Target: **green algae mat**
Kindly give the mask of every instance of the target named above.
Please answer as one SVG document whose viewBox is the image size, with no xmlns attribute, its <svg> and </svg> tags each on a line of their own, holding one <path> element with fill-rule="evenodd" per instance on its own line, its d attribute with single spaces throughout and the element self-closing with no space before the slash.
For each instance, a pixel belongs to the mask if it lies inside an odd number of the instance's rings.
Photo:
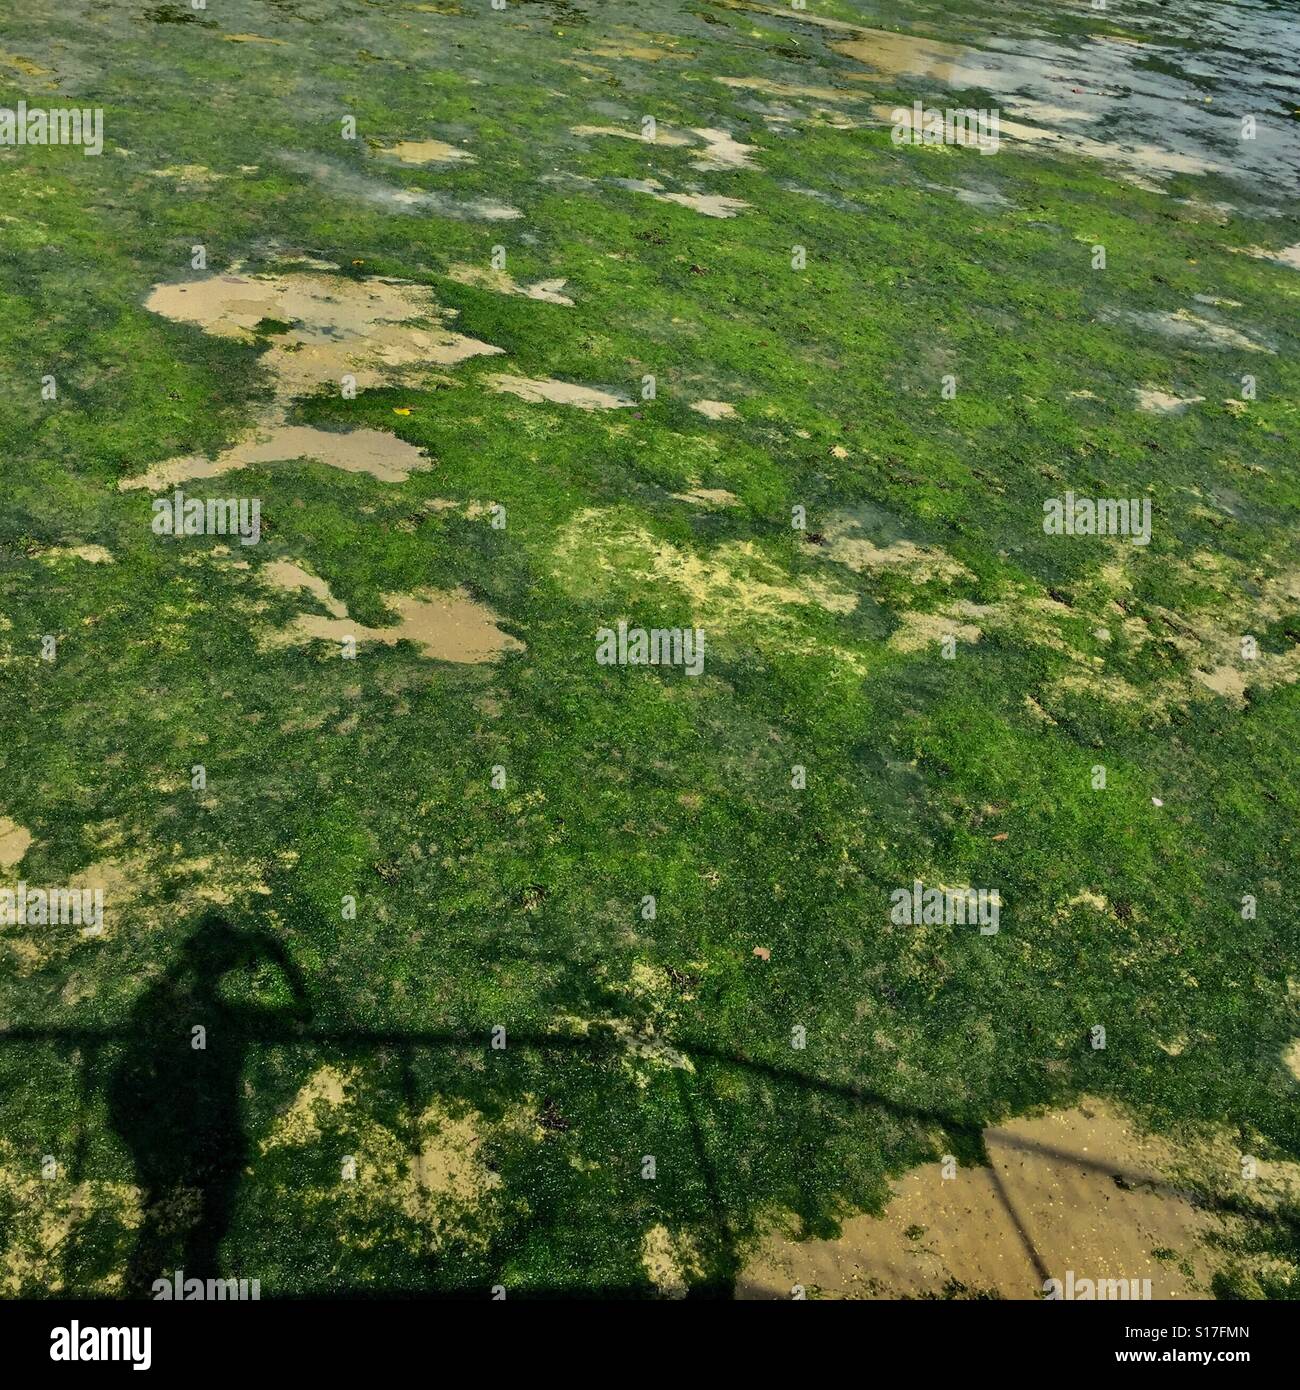
<svg viewBox="0 0 1300 1390">
<path fill-rule="evenodd" d="M 936 3 L 532 0 L 61 0 L 0 18 L 0 1296 L 182 1297 L 189 1277 L 267 1298 L 311 1295 L 1079 1297 L 1080 1280 L 1147 1280 L 1148 1296 L 1286 1298 L 1300 1294 L 1300 987 L 1296 919 L 1300 641 L 1300 20 L 1265 0 Z"/>
</svg>

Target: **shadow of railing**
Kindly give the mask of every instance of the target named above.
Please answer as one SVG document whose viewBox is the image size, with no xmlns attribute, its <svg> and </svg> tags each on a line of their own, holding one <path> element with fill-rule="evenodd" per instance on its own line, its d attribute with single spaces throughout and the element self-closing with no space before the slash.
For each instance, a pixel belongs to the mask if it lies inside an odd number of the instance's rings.
<svg viewBox="0 0 1300 1390">
<path fill-rule="evenodd" d="M 673 1068 L 677 1096 L 716 1233 L 722 1276 L 692 1293 L 696 1297 L 730 1297 L 739 1265 L 736 1239 L 701 1113 L 700 1085 L 712 1069 L 734 1069 L 794 1090 L 828 1096 L 930 1131 L 938 1129 L 978 1150 L 982 1126 L 937 1110 L 901 1102 L 863 1086 L 830 1079 L 719 1050 L 672 1041 L 673 1050 L 690 1061 L 691 1069 Z M 140 1119 L 121 1098 L 109 1104 L 114 1128 L 132 1152 L 145 1202 L 156 1201 L 182 1169 L 190 1180 L 208 1158 L 204 1147 L 220 1150 L 221 1163 L 204 1185 L 204 1222 L 177 1265 L 192 1274 L 217 1273 L 217 1252 L 229 1224 L 235 1189 L 249 1156 L 246 1137 L 206 1117 L 191 1142 L 181 1144 L 179 1158 L 174 1145 L 188 1109 L 179 1086 L 164 1079 L 156 1100 L 157 1119 Z M 401 1065 L 400 1083 L 408 1113 L 416 1113 L 421 1089 L 414 1076 L 420 1054 L 490 1050 L 490 1040 L 482 1031 L 316 1028 L 299 1023 L 261 1024 L 248 1030 L 237 1053 L 240 1064 L 249 1048 L 309 1049 L 340 1058 L 383 1054 Z M 82 1078 L 82 1110 L 98 1094 L 121 1092 L 123 1074 L 133 1081 L 141 1060 L 157 1050 L 158 1029 L 75 1027 L 16 1027 L 0 1031 L 0 1045 L 52 1047 L 76 1054 Z M 581 1033 L 507 1031 L 510 1054 L 553 1058 L 558 1066 L 567 1057 L 596 1061 L 627 1056 L 628 1038 L 624 1032 L 596 1023 Z M 391 1288 L 353 1291 L 323 1288 L 296 1296 L 317 1298 L 391 1298 L 486 1297 L 484 1287 L 463 1290 Z M 145 1225 L 135 1250 L 125 1284 L 128 1294 L 140 1295 L 161 1271 Z M 534 1297 L 597 1298 L 644 1297 L 645 1288 L 533 1290 Z M 84 1161 L 86 1125 L 79 1126 L 70 1169 L 76 1177 Z M 165 1124 L 168 1161 L 163 1167 L 148 1147 Z M 239 1075 L 228 1064 L 222 1067 L 221 1086 L 230 1093 Z M 123 1047 L 137 1061 L 133 1069 L 116 1055 Z M 209 1100 L 212 1088 L 199 1086 Z"/>
</svg>

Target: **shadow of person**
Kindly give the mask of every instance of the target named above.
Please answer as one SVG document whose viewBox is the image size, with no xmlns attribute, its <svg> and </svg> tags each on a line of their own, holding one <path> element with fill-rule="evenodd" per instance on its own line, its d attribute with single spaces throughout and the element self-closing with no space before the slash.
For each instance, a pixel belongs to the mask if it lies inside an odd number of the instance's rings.
<svg viewBox="0 0 1300 1390">
<path fill-rule="evenodd" d="M 220 1249 L 250 1152 L 242 1120 L 241 1085 L 247 1052 L 261 1040 L 284 1039 L 288 1026 L 311 1017 L 300 973 L 279 942 L 262 932 L 238 930 L 210 913 L 187 938 L 176 961 L 140 998 L 133 1009 L 130 1037 L 114 1063 L 108 1083 L 109 1122 L 131 1152 L 141 1193 L 142 1217 L 126 1278 L 126 1296 L 148 1296 L 152 1282 L 180 1268 L 189 1277 L 217 1278 Z"/>
</svg>

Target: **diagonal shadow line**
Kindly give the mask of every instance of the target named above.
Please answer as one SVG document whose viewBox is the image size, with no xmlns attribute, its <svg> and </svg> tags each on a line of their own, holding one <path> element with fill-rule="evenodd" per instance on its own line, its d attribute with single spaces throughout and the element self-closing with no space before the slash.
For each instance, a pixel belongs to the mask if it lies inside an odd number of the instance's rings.
<svg viewBox="0 0 1300 1390">
<path fill-rule="evenodd" d="M 1153 1175 L 1126 1170 L 1120 1164 L 1109 1164 L 1041 1142 L 994 1129 L 989 1136 L 996 1146 L 1039 1155 L 1080 1170 L 1112 1177 L 1120 1176 L 1133 1185 L 1153 1192 L 1159 1196 L 1185 1200 L 1198 1207 L 1223 1214 L 1249 1216 L 1260 1220 L 1279 1219 L 1288 1225 L 1295 1224 L 1280 1213 L 1267 1211 L 1245 1200 L 1228 1195 L 1214 1194 L 1189 1187 L 1179 1187 Z"/>
<path fill-rule="evenodd" d="M 711 1048 L 670 1040 L 674 1049 L 687 1056 L 737 1068 L 789 1085 L 883 1109 L 895 1117 L 941 1126 L 948 1133 L 978 1140 L 984 1128 L 983 1122 L 967 1120 L 931 1108 L 909 1104 L 850 1082 L 839 1082 Z M 483 1033 L 460 1031 L 418 1032 L 378 1030 L 342 1030 L 249 1026 L 245 1031 L 249 1041 L 265 1045 L 286 1046 L 326 1045 L 342 1050 L 369 1050 L 381 1047 L 420 1049 L 462 1048 L 484 1045 Z M 510 1050 L 570 1052 L 599 1056 L 622 1054 L 627 1038 L 597 1023 L 585 1035 L 508 1033 Z M 88 1045 L 133 1041 L 155 1036 L 128 1029 L 44 1028 L 20 1027 L 0 1030 L 0 1043 L 69 1043 Z"/>
<path fill-rule="evenodd" d="M 678 1070 L 675 1074 L 679 1099 L 691 1133 L 692 1143 L 705 1185 L 709 1203 L 716 1226 L 721 1255 L 719 1279 L 704 1291 L 703 1296 L 730 1296 L 739 1268 L 736 1240 L 729 1221 L 719 1186 L 716 1167 L 709 1153 L 700 1123 L 693 1090 L 684 1072 Z"/>
<path fill-rule="evenodd" d="M 1041 1281 L 1045 1282 L 1052 1276 L 1041 1257 L 1035 1244 L 1011 1199 L 995 1163 L 990 1162 L 989 1168 L 994 1188 L 1003 1207 Z"/>
<path fill-rule="evenodd" d="M 250 1044 L 294 1048 L 330 1047 L 345 1054 L 390 1048 L 401 1053 L 399 1081 L 414 1139 L 417 1090 L 411 1066 L 411 1054 L 422 1050 L 455 1049 L 486 1045 L 483 1033 L 463 1031 L 417 1032 L 384 1030 L 312 1029 L 301 1023 L 287 1025 L 264 1022 L 249 1022 L 242 1031 Z M 858 1106 L 878 1108 L 900 1120 L 941 1127 L 947 1132 L 978 1140 L 981 1126 L 923 1107 L 908 1105 L 852 1083 L 837 1082 L 707 1047 L 684 1045 L 681 1050 L 698 1064 L 696 1075 L 703 1081 L 703 1064 L 739 1069 L 777 1084 L 847 1100 Z M 716 1166 L 709 1151 L 698 1108 L 700 1099 L 688 1071 L 677 1069 L 674 1079 L 717 1233 L 721 1277 L 696 1293 L 697 1298 L 729 1296 L 739 1267 L 737 1244 L 722 1197 Z M 157 1042 L 157 1031 L 132 1029 L 52 1028 L 19 1027 L 0 1031 L 0 1042 L 18 1045 L 73 1045 L 87 1049 L 91 1066 L 99 1067 L 105 1047 L 142 1040 Z M 579 1035 L 510 1033 L 512 1051 L 579 1054 L 594 1059 L 624 1054 L 628 1040 L 609 1026 Z"/>
<path fill-rule="evenodd" d="M 973 1139 L 983 1148 L 983 1125 L 924 1107 L 906 1104 L 852 1083 L 837 1082 L 706 1047 L 672 1043 L 675 1048 L 689 1057 L 763 1076 L 780 1083 L 880 1108 L 899 1118 L 938 1125 L 948 1132 Z M 329 1046 L 345 1051 L 390 1047 L 405 1050 L 460 1048 L 483 1043 L 482 1033 L 310 1029 L 305 1027 L 277 1028 L 250 1027 L 250 1037 L 263 1045 L 296 1047 Z M 698 1115 L 697 1099 L 685 1073 L 676 1074 L 678 1091 L 715 1220 L 725 1265 L 734 1268 L 738 1254 Z M 88 1048 L 88 1067 L 99 1066 L 99 1050 L 103 1045 L 139 1039 L 140 1032 L 125 1029 L 53 1028 L 18 1027 L 0 1031 L 0 1044 L 74 1044 Z M 601 1035 L 532 1034 L 509 1033 L 512 1050 L 579 1053 L 596 1057 L 620 1054 L 626 1047 L 626 1038 L 607 1030 Z M 1029 1139 L 995 1131 L 998 1145 L 1019 1151 L 1036 1153 L 1076 1168 L 1114 1176 L 1115 1166 Z M 994 1188 L 1034 1268 L 1044 1280 L 1050 1275 L 1008 1192 L 994 1161 L 989 1163 Z M 1259 1217 L 1264 1213 L 1240 1199 L 1195 1193 L 1197 1204 L 1217 1211 Z M 1188 1195 L 1158 1179 L 1136 1179 L 1163 1195 Z M 414 1078 L 404 1057 L 401 1070 L 402 1089 L 413 1104 Z M 429 1296 L 416 1291 L 388 1290 L 380 1297 Z M 575 1296 L 586 1296 L 586 1291 L 568 1291 Z"/>
</svg>

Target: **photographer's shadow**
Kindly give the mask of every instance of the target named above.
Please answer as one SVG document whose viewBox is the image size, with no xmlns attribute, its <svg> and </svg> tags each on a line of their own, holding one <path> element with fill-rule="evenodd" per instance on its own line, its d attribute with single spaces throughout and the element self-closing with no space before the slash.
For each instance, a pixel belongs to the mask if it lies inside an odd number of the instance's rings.
<svg viewBox="0 0 1300 1390">
<path fill-rule="evenodd" d="M 236 930 L 217 915 L 208 915 L 188 937 L 175 963 L 141 997 L 132 1011 L 130 1038 L 114 1064 L 107 1087 L 110 1123 L 131 1152 L 141 1193 L 142 1215 L 123 1293 L 129 1297 L 148 1296 L 152 1282 L 181 1268 L 187 1277 L 218 1278 L 220 1247 L 230 1223 L 238 1189 L 250 1159 L 250 1146 L 242 1121 L 241 1089 L 248 1050 L 262 1039 L 283 1041 L 287 1026 L 308 1021 L 310 1010 L 299 971 L 278 941 L 263 932 Z M 267 970 L 281 974 L 291 1001 L 281 1006 L 239 997 Z"/>
</svg>

